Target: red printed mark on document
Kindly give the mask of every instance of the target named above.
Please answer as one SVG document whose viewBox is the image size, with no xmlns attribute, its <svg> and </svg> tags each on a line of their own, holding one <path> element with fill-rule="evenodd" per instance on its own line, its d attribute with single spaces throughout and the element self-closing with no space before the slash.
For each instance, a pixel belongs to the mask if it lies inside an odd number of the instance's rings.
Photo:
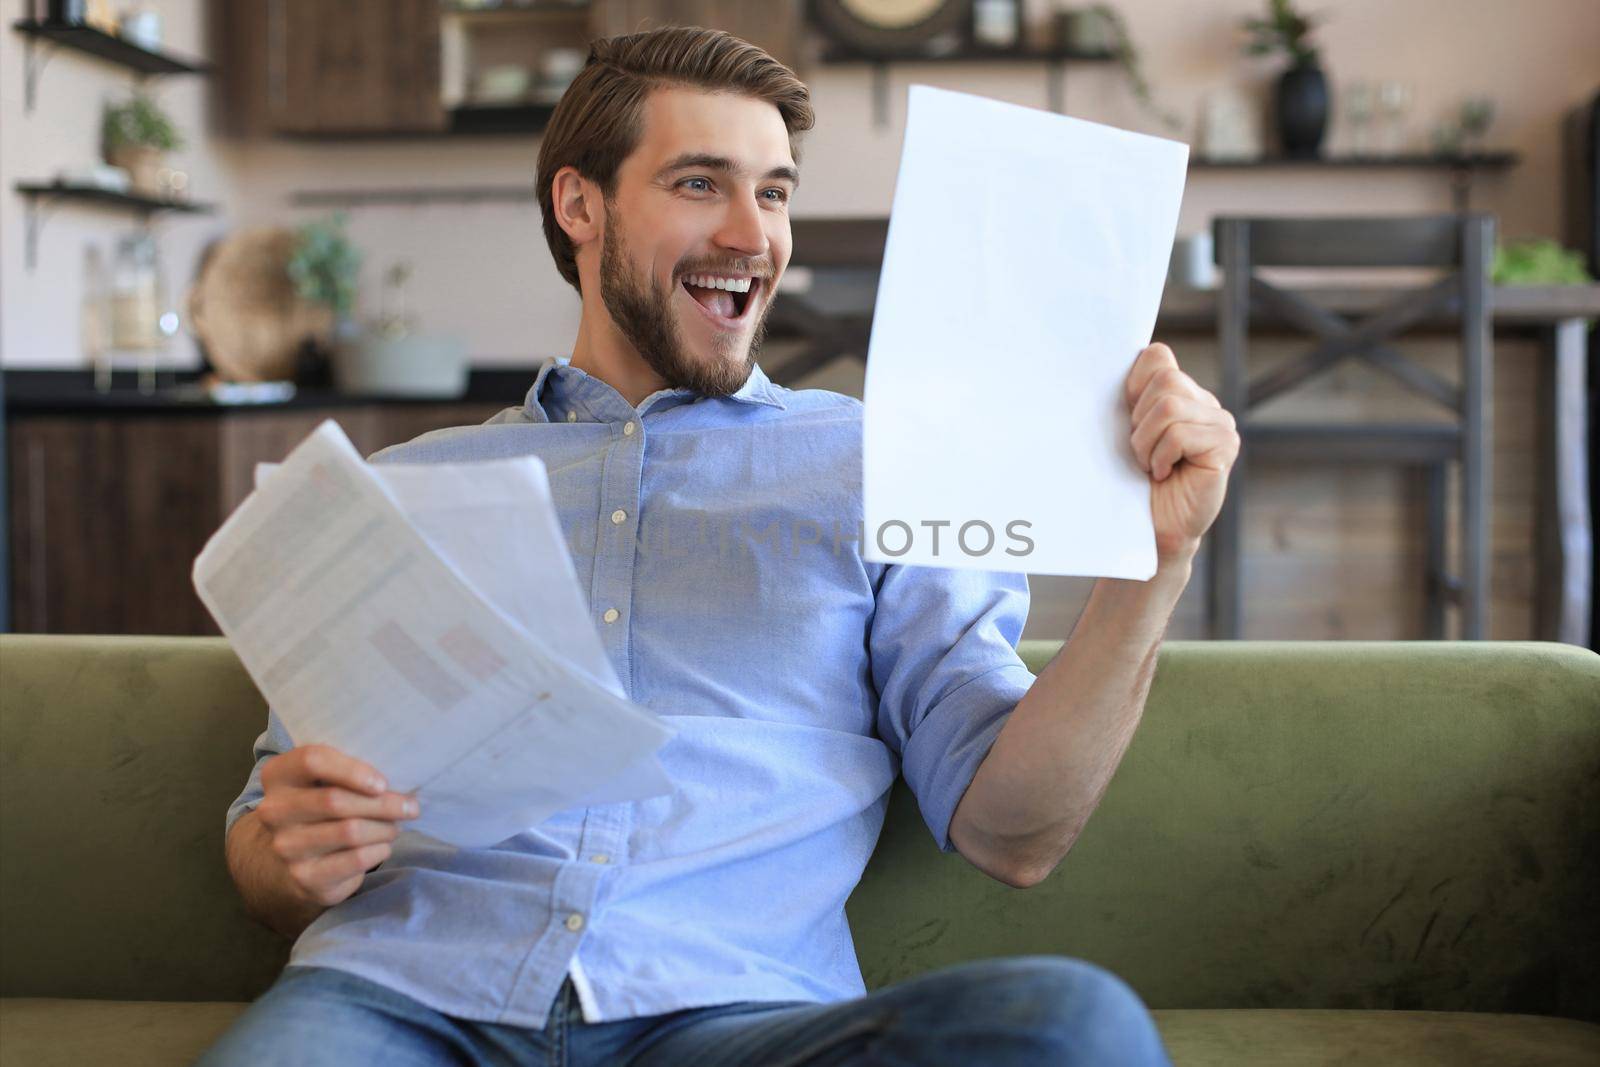
<svg viewBox="0 0 1600 1067">
<path fill-rule="evenodd" d="M 486 681 L 505 669 L 508 665 L 504 659 L 468 625 L 462 624 L 451 629 L 438 639 L 439 646 L 455 664 L 478 681 Z"/>
</svg>

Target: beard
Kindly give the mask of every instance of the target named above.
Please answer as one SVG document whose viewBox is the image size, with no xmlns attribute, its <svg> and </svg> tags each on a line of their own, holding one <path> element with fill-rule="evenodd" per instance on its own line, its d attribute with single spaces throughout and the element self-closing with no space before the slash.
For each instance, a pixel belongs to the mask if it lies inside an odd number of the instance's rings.
<svg viewBox="0 0 1600 1067">
<path fill-rule="evenodd" d="M 697 357 L 685 343 L 672 307 L 676 278 L 665 291 L 655 286 L 648 273 L 634 274 L 617 211 L 608 209 L 600 267 L 601 296 L 608 313 L 620 332 L 669 388 L 686 388 L 708 397 L 731 396 L 747 382 L 765 337 L 770 301 L 754 312 L 758 315 L 747 348 L 741 357 L 742 337 L 715 334 L 709 358 Z M 761 296 L 771 281 L 764 279 Z"/>
</svg>

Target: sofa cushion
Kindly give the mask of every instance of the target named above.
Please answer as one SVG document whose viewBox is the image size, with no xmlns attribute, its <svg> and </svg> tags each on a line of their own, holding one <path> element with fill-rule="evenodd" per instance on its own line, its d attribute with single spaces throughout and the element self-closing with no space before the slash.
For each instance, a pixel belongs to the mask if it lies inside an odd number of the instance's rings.
<svg viewBox="0 0 1600 1067">
<path fill-rule="evenodd" d="M 82 1067 L 89 1064 L 116 1064 L 120 1067 L 173 1067 L 194 1062 L 249 1005 L 241 1002 L 175 1002 L 6 998 L 0 999 L 0 1067 Z"/>
<path fill-rule="evenodd" d="M 1600 1025 L 1538 1016 L 1455 1013 L 1252 1009 L 1248 1010 L 1173 1010 L 1154 1013 L 1176 1067 L 1236 1067 L 1256 1063 L 1287 1067 L 1380 1063 L 1394 1067 L 1466 1067 L 1513 1064 L 1523 1067 L 1578 1067 L 1600 1062 Z M 247 1007 L 244 1003 L 210 1002 L 180 1003 L 10 998 L 0 1000 L 0 1067 L 77 1067 L 89 1063 L 115 1063 L 125 1067 L 165 1067 L 192 1062 Z"/>
<path fill-rule="evenodd" d="M 1381 1064 L 1391 1067 L 1468 1067 L 1515 1064 L 1524 1067 L 1576 1067 L 1600 1063 L 1600 1026 L 1568 1019 L 1526 1015 L 1475 1013 L 1333 1010 L 1229 1009 L 1225 1010 L 1160 1010 L 1153 1012 L 1175 1067 L 1220 1067 L 1260 1063 L 1283 1067 Z"/>
</svg>

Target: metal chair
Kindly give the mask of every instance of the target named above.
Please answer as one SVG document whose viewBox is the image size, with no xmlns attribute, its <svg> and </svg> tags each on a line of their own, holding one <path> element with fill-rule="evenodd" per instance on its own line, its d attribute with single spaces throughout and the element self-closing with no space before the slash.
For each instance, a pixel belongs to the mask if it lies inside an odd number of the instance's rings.
<svg viewBox="0 0 1600 1067">
<path fill-rule="evenodd" d="M 844 355 L 866 362 L 877 283 L 886 249 L 888 218 L 796 219 L 792 225 L 794 249 L 789 268 L 803 268 L 811 274 L 811 288 L 803 294 L 780 288 L 767 321 L 770 334 L 775 340 L 800 340 L 804 345 L 781 362 L 762 368 L 778 384 L 793 384 Z"/>
<path fill-rule="evenodd" d="M 1222 374 L 1218 399 L 1235 417 L 1243 441 L 1224 506 L 1210 534 L 1206 608 L 1213 638 L 1238 638 L 1242 629 L 1241 539 L 1246 473 L 1250 464 L 1271 458 L 1324 462 L 1395 462 L 1423 468 L 1426 488 L 1426 633 L 1431 638 L 1443 638 L 1446 601 L 1459 605 L 1463 638 L 1483 639 L 1488 624 L 1492 364 L 1488 272 L 1495 231 L 1492 216 L 1474 214 L 1431 217 L 1349 218 L 1216 218 L 1215 254 L 1224 276 L 1217 312 Z M 1250 410 L 1349 357 L 1361 358 L 1455 413 L 1455 422 L 1288 424 L 1252 423 Z M 1399 294 L 1374 314 L 1358 320 L 1331 311 L 1306 295 L 1265 282 L 1254 271 L 1262 267 L 1329 268 L 1431 267 L 1449 271 L 1438 283 Z M 1418 323 L 1455 319 L 1459 326 L 1462 383 L 1458 386 L 1401 356 L 1389 342 Z M 1245 374 L 1251 324 L 1276 320 L 1317 339 L 1311 350 L 1250 381 Z M 1446 572 L 1446 488 L 1452 461 L 1461 469 L 1460 574 Z"/>
</svg>

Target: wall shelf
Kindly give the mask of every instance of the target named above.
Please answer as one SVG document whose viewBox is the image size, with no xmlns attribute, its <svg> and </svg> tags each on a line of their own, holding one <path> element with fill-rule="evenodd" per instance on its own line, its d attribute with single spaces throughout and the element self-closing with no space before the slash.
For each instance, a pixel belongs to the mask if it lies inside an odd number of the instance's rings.
<svg viewBox="0 0 1600 1067">
<path fill-rule="evenodd" d="M 1116 53 L 1108 50 L 1088 50 L 1059 47 L 1042 49 L 1034 48 L 996 49 L 965 45 L 938 54 L 914 52 L 881 54 L 867 53 L 835 45 L 824 50 L 819 59 L 826 64 L 871 63 L 913 63 L 1050 62 L 1111 62 L 1117 59 Z"/>
<path fill-rule="evenodd" d="M 1448 173 L 1451 185 L 1452 209 L 1458 212 L 1469 211 L 1472 183 L 1479 174 L 1505 171 L 1520 163 L 1520 155 L 1509 150 L 1457 154 L 1419 153 L 1380 155 L 1337 155 L 1313 157 L 1266 156 L 1252 159 L 1213 159 L 1190 157 L 1190 170 L 1221 170 L 1230 171 L 1253 170 L 1440 170 Z"/>
<path fill-rule="evenodd" d="M 441 3 L 441 15 L 446 18 L 452 18 L 467 22 L 491 24 L 523 20 L 587 18 L 591 15 L 591 4 L 587 2 L 568 2 L 564 0 L 542 0 L 536 3 L 508 4 L 494 7 L 466 6 L 456 3 Z"/>
<path fill-rule="evenodd" d="M 1049 109 L 1060 114 L 1065 109 L 1064 74 L 1067 65 L 1078 63 L 1108 63 L 1118 61 L 1117 53 L 1110 51 L 1093 51 L 1061 47 L 1045 48 L 991 49 L 965 44 L 951 50 L 937 54 L 910 53 L 870 54 L 835 45 L 824 50 L 819 57 L 822 63 L 831 65 L 870 64 L 873 68 L 874 125 L 880 128 L 888 126 L 889 92 L 889 64 L 908 64 L 1041 63 L 1045 65 Z"/>
<path fill-rule="evenodd" d="M 1209 159 L 1202 157 L 1191 157 L 1190 168 L 1207 169 L 1324 168 L 1372 169 L 1426 168 L 1480 170 L 1506 170 L 1520 162 L 1518 153 L 1503 151 L 1452 155 L 1414 153 L 1390 155 L 1360 155 L 1306 157 L 1269 156 L 1247 159 Z"/>
<path fill-rule="evenodd" d="M 449 113 L 448 133 L 456 135 L 512 134 L 535 134 L 544 130 L 555 110 L 555 104 L 494 105 L 466 105 L 452 109 Z"/>
<path fill-rule="evenodd" d="M 73 203 L 124 211 L 147 217 L 158 212 L 170 212 L 190 214 L 210 214 L 215 207 L 207 203 L 163 199 L 135 193 L 120 192 L 90 185 L 58 183 L 18 183 L 14 189 L 28 200 L 25 229 L 25 266 L 30 272 L 36 264 L 38 240 L 48 209 L 59 203 Z"/>
<path fill-rule="evenodd" d="M 537 201 L 537 188 L 530 183 L 526 185 L 394 188 L 378 189 L 304 190 L 289 194 L 289 203 L 294 207 L 351 208 L 374 206 L 391 207 L 413 207 L 435 204 L 524 203 Z"/>
<path fill-rule="evenodd" d="M 72 50 L 121 66 L 140 76 L 182 74 L 208 74 L 211 69 L 209 64 L 177 57 L 166 52 L 153 50 L 87 25 L 24 19 L 13 23 L 14 30 L 28 38 L 25 59 L 25 111 L 31 112 L 35 101 L 38 78 L 52 51 L 36 51 L 36 46 L 40 44 Z"/>
</svg>

